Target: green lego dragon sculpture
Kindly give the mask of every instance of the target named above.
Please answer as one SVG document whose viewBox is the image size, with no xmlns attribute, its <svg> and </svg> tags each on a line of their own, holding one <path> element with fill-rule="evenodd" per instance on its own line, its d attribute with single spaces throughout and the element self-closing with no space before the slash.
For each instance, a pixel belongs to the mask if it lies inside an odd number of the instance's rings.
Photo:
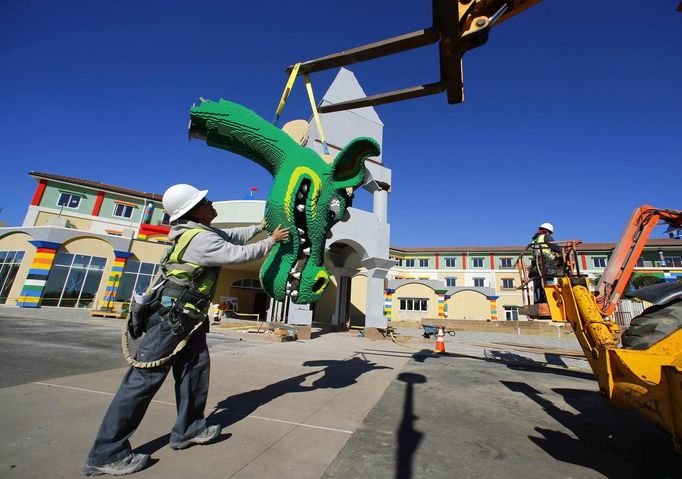
<svg viewBox="0 0 682 479">
<path fill-rule="evenodd" d="M 262 166 L 273 175 L 273 184 L 266 205 L 265 219 L 267 232 L 271 232 L 279 225 L 290 230 L 290 241 L 283 243 L 277 243 L 266 259 L 260 270 L 261 283 L 266 293 L 277 300 L 282 300 L 287 294 L 298 304 L 312 303 L 319 299 L 329 283 L 329 273 L 323 265 L 325 243 L 329 229 L 344 217 L 349 199 L 349 191 L 362 185 L 365 174 L 365 158 L 380 154 L 380 147 L 374 139 L 361 137 L 351 140 L 329 164 L 313 150 L 300 145 L 286 133 L 243 106 L 223 99 L 217 102 L 201 99 L 200 104 L 191 107 L 189 137 L 205 140 L 208 146 L 224 149 L 248 158 Z"/>
</svg>

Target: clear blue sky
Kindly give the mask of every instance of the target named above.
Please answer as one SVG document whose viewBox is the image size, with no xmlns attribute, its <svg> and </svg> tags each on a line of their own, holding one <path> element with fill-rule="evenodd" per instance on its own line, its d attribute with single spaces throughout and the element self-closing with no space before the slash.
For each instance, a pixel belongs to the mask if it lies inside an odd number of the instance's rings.
<svg viewBox="0 0 682 479">
<path fill-rule="evenodd" d="M 678 0 L 643 3 L 632 0 L 588 3 L 548 0 L 492 30 L 488 44 L 465 55 L 465 104 L 450 106 L 444 94 L 376 108 L 385 125 L 383 161 L 394 171 L 389 210 L 393 246 L 518 245 L 527 243 L 537 225 L 548 220 L 556 226 L 556 239 L 581 239 L 587 242 L 616 241 L 632 209 L 642 204 L 681 209 L 682 165 L 682 13 L 676 12 Z M 35 187 L 28 170 L 46 171 L 160 193 L 171 183 L 186 182 L 209 189 L 212 199 L 242 198 L 253 185 L 266 194 L 271 182 L 266 171 L 246 159 L 187 140 L 188 109 L 198 97 L 226 98 L 248 106 L 266 118 L 272 117 L 286 79 L 285 66 L 431 25 L 430 2 L 385 0 L 336 2 L 263 0 L 254 2 L 192 1 L 80 2 L 29 1 L 5 2 L 0 10 L 0 165 L 0 219 L 13 226 L 21 223 Z M 350 68 L 369 94 L 438 80 L 437 48 L 433 46 Z M 299 81 L 284 112 L 283 121 L 310 116 L 304 86 Z M 335 71 L 312 76 L 318 99 L 329 85 Z M 368 194 L 359 194 L 359 205 L 368 204 Z"/>
</svg>

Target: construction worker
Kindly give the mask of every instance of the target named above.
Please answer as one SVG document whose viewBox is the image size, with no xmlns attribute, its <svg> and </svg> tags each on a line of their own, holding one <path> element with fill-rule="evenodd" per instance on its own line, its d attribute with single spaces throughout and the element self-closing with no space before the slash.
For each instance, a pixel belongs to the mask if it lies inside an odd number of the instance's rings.
<svg viewBox="0 0 682 479">
<path fill-rule="evenodd" d="M 176 184 L 167 189 L 162 200 L 164 208 L 174 223 L 167 237 L 175 243 L 162 263 L 165 274 L 159 287 L 159 309 L 153 312 L 145 324 L 131 326 L 146 331 L 140 342 L 135 360 L 148 362 L 169 356 L 178 344 L 189 335 L 187 345 L 162 366 L 148 368 L 132 367 L 126 373 L 117 393 L 107 411 L 88 457 L 83 471 L 85 475 L 126 475 L 143 469 L 149 462 L 151 456 L 132 452 L 129 439 L 140 423 L 153 397 L 172 368 L 175 382 L 177 417 L 170 434 L 170 448 L 176 450 L 213 441 L 220 436 L 222 425 L 207 425 L 204 414 L 209 384 L 209 357 L 206 340 L 206 331 L 199 322 L 208 324 L 207 311 L 211 304 L 221 266 L 248 262 L 264 257 L 276 242 L 288 241 L 289 231 L 278 227 L 270 237 L 246 246 L 248 240 L 263 230 L 264 223 L 254 226 L 221 230 L 209 226 L 217 214 L 210 200 L 206 199 L 207 192 L 186 184 Z M 142 334 L 141 330 L 130 335 Z"/>
<path fill-rule="evenodd" d="M 534 279 L 534 295 L 535 303 L 543 303 L 547 302 L 544 285 L 548 275 L 553 275 L 557 274 L 557 266 L 559 266 L 562 251 L 560 247 L 554 243 L 552 236 L 554 229 L 552 223 L 545 222 L 539 226 L 531 241 L 531 246 L 533 254 L 533 260 L 528 275 Z"/>
</svg>

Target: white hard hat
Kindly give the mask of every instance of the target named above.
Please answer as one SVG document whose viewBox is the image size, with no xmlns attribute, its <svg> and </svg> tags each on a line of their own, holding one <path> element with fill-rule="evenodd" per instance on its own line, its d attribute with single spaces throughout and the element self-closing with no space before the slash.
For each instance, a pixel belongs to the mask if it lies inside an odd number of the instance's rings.
<svg viewBox="0 0 682 479">
<path fill-rule="evenodd" d="M 553 233 L 554 229 L 553 225 L 550 223 L 546 222 L 542 224 L 541 224 L 539 228 L 542 228 L 547 230 L 551 232 L 549 233 Z"/>
<path fill-rule="evenodd" d="M 162 202 L 164 209 L 170 216 L 170 221 L 174 221 L 178 219 L 199 203 L 202 199 L 206 197 L 208 190 L 200 190 L 188 184 L 177 184 L 168 188 L 163 195 Z"/>
</svg>

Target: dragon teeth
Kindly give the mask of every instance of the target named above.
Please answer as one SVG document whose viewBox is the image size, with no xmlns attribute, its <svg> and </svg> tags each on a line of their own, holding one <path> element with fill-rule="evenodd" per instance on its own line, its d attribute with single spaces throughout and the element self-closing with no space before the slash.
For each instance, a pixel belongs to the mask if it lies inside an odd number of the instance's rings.
<svg viewBox="0 0 682 479">
<path fill-rule="evenodd" d="M 294 272 L 296 273 L 292 273 L 291 276 L 295 279 L 299 279 L 301 276 L 301 272 Z"/>
<path fill-rule="evenodd" d="M 307 192 L 308 190 L 308 186 L 307 184 L 303 184 L 301 187 L 301 191 L 303 192 Z"/>
<path fill-rule="evenodd" d="M 297 292 L 299 291 L 295 291 L 295 290 L 291 292 L 290 295 L 290 296 L 295 297 L 297 297 L 299 293 Z"/>
<path fill-rule="evenodd" d="M 303 254 L 306 254 L 304 255 L 309 256 L 311 252 L 311 251 L 309 247 L 302 250 Z"/>
<path fill-rule="evenodd" d="M 305 235 L 305 230 L 301 229 L 302 228 L 297 228 L 299 234 L 303 235 L 304 233 Z"/>
<path fill-rule="evenodd" d="M 296 207 L 299 212 L 304 212 L 305 210 L 305 205 L 303 205 L 301 204 Z"/>
<path fill-rule="evenodd" d="M 299 192 L 300 193 L 297 193 L 296 197 L 297 199 L 301 199 L 303 198 L 303 194 Z"/>
</svg>

